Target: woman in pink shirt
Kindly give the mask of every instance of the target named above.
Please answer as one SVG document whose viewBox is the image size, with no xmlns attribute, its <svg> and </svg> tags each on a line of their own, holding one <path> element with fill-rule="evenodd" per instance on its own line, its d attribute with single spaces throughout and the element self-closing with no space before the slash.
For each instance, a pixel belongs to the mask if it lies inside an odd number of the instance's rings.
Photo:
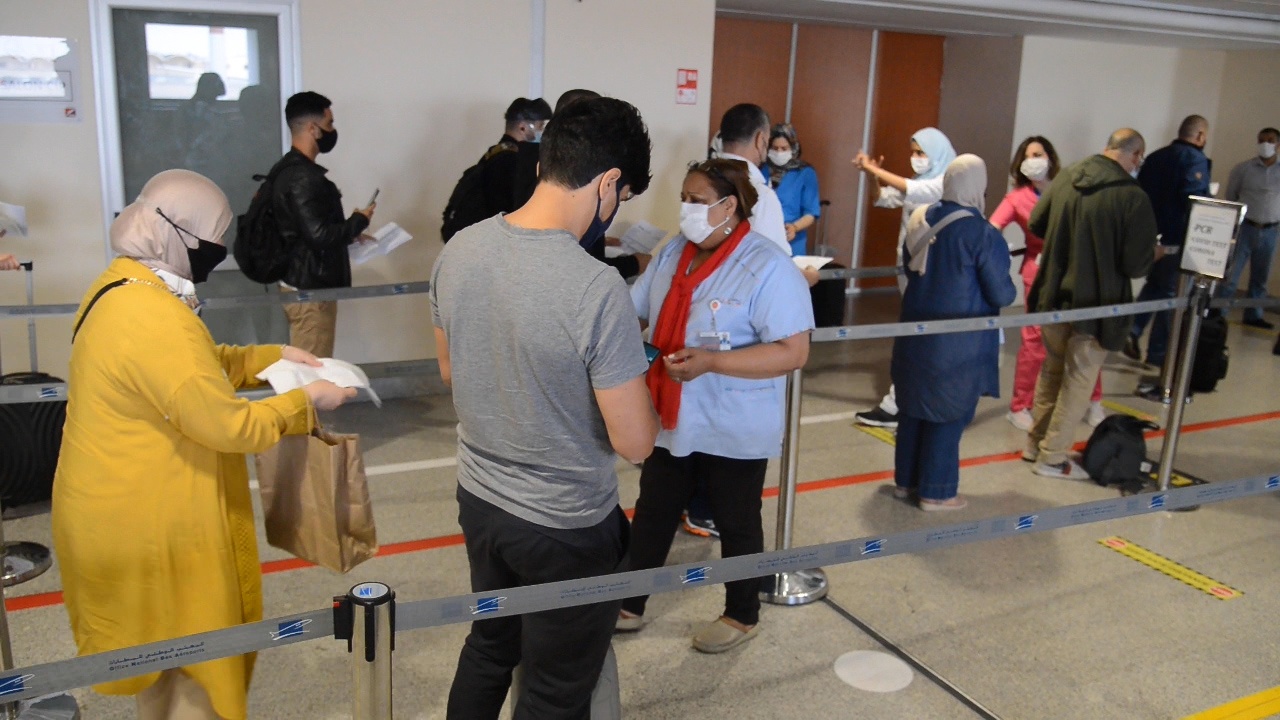
<svg viewBox="0 0 1280 720">
<path fill-rule="evenodd" d="M 1038 135 L 1025 138 L 1014 154 L 1010 172 L 1014 186 L 990 217 L 991 224 L 1001 230 L 1015 221 L 1024 233 L 1026 250 L 1020 270 L 1025 292 L 1029 292 L 1039 268 L 1039 257 L 1043 248 L 1043 239 L 1028 232 L 1028 220 L 1033 208 L 1060 168 L 1057 154 L 1050 141 Z M 1031 408 L 1033 404 L 1035 387 L 1045 355 L 1039 326 L 1026 326 L 1021 329 L 1022 343 L 1017 356 L 1011 404 L 1007 420 L 1022 431 L 1030 430 L 1032 422 Z M 1106 414 L 1100 403 L 1102 394 L 1101 379 L 1099 374 L 1087 420 L 1092 427 L 1098 425 Z"/>
</svg>

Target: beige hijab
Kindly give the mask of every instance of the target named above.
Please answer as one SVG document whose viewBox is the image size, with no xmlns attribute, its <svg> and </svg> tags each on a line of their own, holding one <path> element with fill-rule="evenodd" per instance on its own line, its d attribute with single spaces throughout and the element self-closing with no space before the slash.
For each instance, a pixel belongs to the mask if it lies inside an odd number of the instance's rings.
<svg viewBox="0 0 1280 720">
<path fill-rule="evenodd" d="M 979 214 L 984 213 L 987 178 L 985 163 L 980 157 L 972 154 L 965 154 L 959 156 L 948 165 L 944 173 L 942 200 L 949 201 L 977 210 Z M 962 209 L 941 218 L 931 227 L 924 218 L 931 206 L 920 206 L 912 213 L 908 221 L 906 237 L 904 244 L 910 253 L 909 268 L 923 275 L 927 268 L 928 247 L 935 241 L 937 233 L 947 225 L 970 214 Z"/>
<path fill-rule="evenodd" d="M 225 194 L 208 178 L 189 170 L 175 169 L 159 173 L 146 183 L 136 200 L 124 209 L 111 225 L 110 232 L 111 247 L 118 255 L 134 259 L 155 270 L 163 270 L 190 281 L 192 275 L 186 250 L 198 247 L 198 239 L 221 244 L 232 219 L 232 212 Z"/>
</svg>

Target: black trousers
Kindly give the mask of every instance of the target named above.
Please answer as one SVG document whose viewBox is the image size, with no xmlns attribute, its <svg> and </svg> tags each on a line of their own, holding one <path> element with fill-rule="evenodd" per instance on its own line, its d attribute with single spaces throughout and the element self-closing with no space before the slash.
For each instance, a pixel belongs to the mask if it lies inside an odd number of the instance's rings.
<svg viewBox="0 0 1280 720">
<path fill-rule="evenodd" d="M 665 449 L 657 447 L 644 464 L 640 481 L 640 493 L 632 523 L 631 570 L 658 568 L 665 563 L 684 509 L 702 480 L 711 508 L 711 518 L 720 534 L 722 558 L 763 552 L 762 495 L 767 459 L 740 460 L 695 452 L 687 457 L 674 457 Z M 760 578 L 726 583 L 725 616 L 746 625 L 758 623 Z M 642 616 L 648 597 L 642 596 L 624 600 L 622 608 Z"/>
<path fill-rule="evenodd" d="M 616 601 L 475 621 L 463 646 L 448 701 L 447 716 L 450 720 L 496 720 L 511 684 L 512 670 L 518 665 L 524 666 L 523 692 L 513 713 L 516 720 L 588 720 L 591 697 L 609 646 L 620 605 Z M 531 523 L 480 499 L 458 487 L 459 521 L 465 538 L 473 593 L 618 573 L 625 560 L 630 528 L 620 507 L 598 525 L 579 529 L 554 529 Z"/>
</svg>

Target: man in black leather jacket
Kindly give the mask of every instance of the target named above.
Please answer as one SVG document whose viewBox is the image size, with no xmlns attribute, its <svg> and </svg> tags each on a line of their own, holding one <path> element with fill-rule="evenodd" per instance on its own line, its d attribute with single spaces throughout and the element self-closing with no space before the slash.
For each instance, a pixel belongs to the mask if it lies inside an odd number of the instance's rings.
<svg viewBox="0 0 1280 720">
<path fill-rule="evenodd" d="M 327 170 L 315 162 L 317 155 L 332 150 L 338 138 L 330 100 L 317 93 L 308 91 L 293 95 L 286 103 L 285 116 L 292 135 L 292 147 L 273 168 L 273 209 L 278 228 L 294 255 L 281 286 L 284 291 L 350 287 L 351 273 L 348 246 L 358 240 L 369 224 L 377 203 L 344 216 L 340 190 L 326 176 Z M 337 309 L 335 301 L 285 304 L 284 308 L 290 324 L 290 344 L 323 358 L 333 356 Z"/>
</svg>

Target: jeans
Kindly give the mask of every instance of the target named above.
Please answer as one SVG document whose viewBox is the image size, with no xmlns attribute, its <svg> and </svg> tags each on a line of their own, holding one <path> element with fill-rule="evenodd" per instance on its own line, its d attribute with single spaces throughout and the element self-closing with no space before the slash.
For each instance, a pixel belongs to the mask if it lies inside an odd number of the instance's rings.
<svg viewBox="0 0 1280 720">
<path fill-rule="evenodd" d="M 1251 299 L 1267 297 L 1267 282 L 1280 231 L 1280 225 L 1264 229 L 1245 223 L 1240 228 L 1235 253 L 1225 279 L 1219 287 L 1218 297 L 1234 297 L 1241 276 L 1246 265 L 1249 265 L 1249 279 L 1246 296 Z M 1262 308 L 1246 308 L 1243 313 L 1246 320 L 1263 320 Z"/>
<path fill-rule="evenodd" d="M 632 527 L 631 570 L 659 568 L 666 560 L 683 510 L 693 494 L 700 478 L 705 479 L 705 488 L 711 507 L 711 516 L 720 534 L 721 556 L 725 558 L 763 552 L 762 493 L 768 459 L 733 459 L 696 452 L 686 457 L 675 457 L 659 446 L 644 463 Z M 758 623 L 760 578 L 726 583 L 725 616 L 746 625 Z M 622 607 L 629 612 L 643 616 L 648 596 L 624 599 Z"/>
<path fill-rule="evenodd" d="M 921 499 L 941 501 L 953 498 L 957 495 L 959 478 L 959 442 L 964 429 L 974 418 L 971 410 L 967 418 L 947 423 L 938 423 L 899 414 L 895 451 L 895 483 L 898 487 L 917 491 Z"/>
<path fill-rule="evenodd" d="M 1155 263 L 1148 275 L 1146 283 L 1138 295 L 1136 302 L 1142 302 L 1173 298 L 1177 294 L 1180 256 L 1173 255 L 1165 257 Z M 1162 365 L 1167 351 L 1171 324 L 1171 311 L 1161 311 L 1154 314 L 1155 322 L 1152 326 L 1146 357 L 1146 362 L 1151 365 Z M 1139 338 L 1154 315 L 1150 313 L 1135 315 L 1131 334 L 1135 338 Z"/>
<path fill-rule="evenodd" d="M 496 720 L 511 683 L 512 671 L 519 664 L 523 670 L 523 691 L 515 706 L 514 719 L 589 720 L 591 698 L 609 647 L 620 604 L 615 601 L 474 621 L 460 655 L 447 706 L 448 720 Z M 508 588 L 618 573 L 626 558 L 629 526 L 620 507 L 593 528 L 559 529 L 540 526 L 513 515 L 458 488 L 459 520 L 465 539 L 473 592 L 498 591 Z"/>
</svg>

